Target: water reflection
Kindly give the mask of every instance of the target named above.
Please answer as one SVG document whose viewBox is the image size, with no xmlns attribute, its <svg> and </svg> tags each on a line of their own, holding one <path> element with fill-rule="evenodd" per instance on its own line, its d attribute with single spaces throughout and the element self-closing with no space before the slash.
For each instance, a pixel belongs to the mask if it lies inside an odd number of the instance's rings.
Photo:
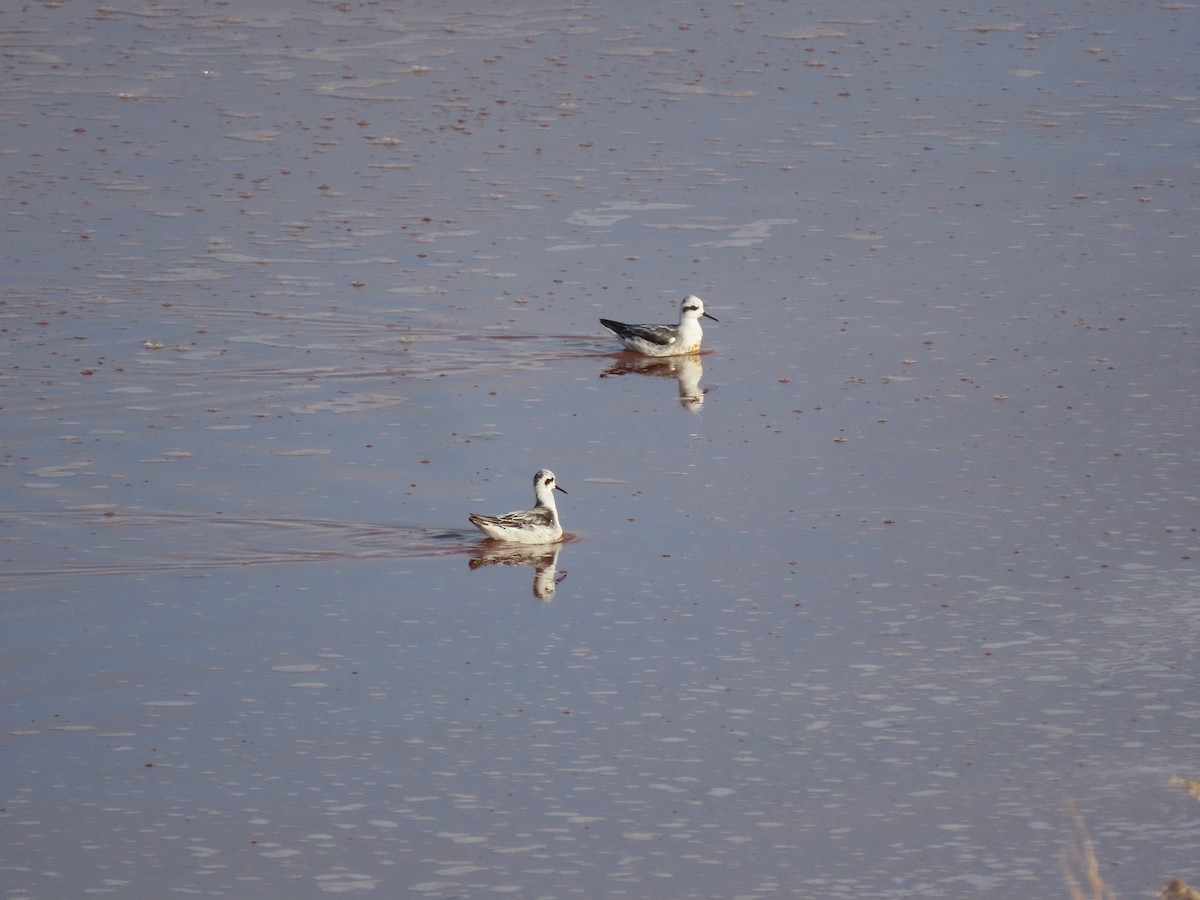
<svg viewBox="0 0 1200 900">
<path fill-rule="evenodd" d="M 469 566 L 472 570 L 495 564 L 533 566 L 535 570 L 532 586 L 533 595 L 539 600 L 548 601 L 553 599 L 557 586 L 567 575 L 566 571 L 558 573 L 557 566 L 561 545 L 517 545 L 488 542 L 480 554 L 469 560 Z"/>
<path fill-rule="evenodd" d="M 706 391 L 700 387 L 703 370 L 699 353 L 682 356 L 664 358 L 630 357 L 620 359 L 602 373 L 600 377 L 618 376 L 632 373 L 660 377 L 673 377 L 677 380 L 681 407 L 697 412 L 703 405 Z"/>
</svg>

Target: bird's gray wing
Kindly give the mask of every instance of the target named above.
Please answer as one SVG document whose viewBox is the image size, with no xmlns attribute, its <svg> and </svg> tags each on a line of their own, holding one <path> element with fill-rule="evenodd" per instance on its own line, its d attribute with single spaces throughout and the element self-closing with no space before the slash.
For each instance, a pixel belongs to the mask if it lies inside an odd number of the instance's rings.
<svg viewBox="0 0 1200 900">
<path fill-rule="evenodd" d="M 669 325 L 635 324 L 624 325 L 628 335 L 662 346 L 668 346 L 677 341 L 677 328 Z"/>
</svg>

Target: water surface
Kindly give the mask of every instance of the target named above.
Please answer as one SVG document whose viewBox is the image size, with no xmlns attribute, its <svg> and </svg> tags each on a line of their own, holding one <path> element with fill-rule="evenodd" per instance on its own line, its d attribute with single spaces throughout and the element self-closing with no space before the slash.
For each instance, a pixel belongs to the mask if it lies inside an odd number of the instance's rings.
<svg viewBox="0 0 1200 900">
<path fill-rule="evenodd" d="M 382 896 L 959 897 L 1066 896 L 1060 861 L 1078 811 L 1098 849 L 1103 879 L 1123 896 L 1148 896 L 1172 876 L 1198 883 L 1195 801 L 1169 779 L 1198 775 L 1196 495 L 1197 43 L 1191 6 L 919 8 L 751 3 L 714 8 L 550 4 L 482 13 L 460 2 L 395 10 L 341 6 L 33 7 L 5 14 L 3 295 L 3 708 L 0 884 L 27 897 L 375 893 Z M 507 552 L 483 542 L 465 515 L 524 507 L 538 467 L 556 471 L 568 541 L 552 551 Z M 691 291 L 714 313 L 702 356 L 649 363 L 624 355 L 596 318 L 668 322 Z"/>
</svg>

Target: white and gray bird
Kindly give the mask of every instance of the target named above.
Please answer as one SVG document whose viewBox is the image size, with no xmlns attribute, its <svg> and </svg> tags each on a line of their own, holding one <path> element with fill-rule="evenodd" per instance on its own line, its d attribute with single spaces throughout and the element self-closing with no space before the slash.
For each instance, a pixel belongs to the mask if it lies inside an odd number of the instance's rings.
<svg viewBox="0 0 1200 900">
<path fill-rule="evenodd" d="M 694 295 L 689 295 L 681 301 L 679 325 L 629 324 L 601 318 L 600 323 L 612 332 L 629 350 L 651 357 L 661 357 L 695 353 L 700 349 L 704 333 L 698 319 L 702 316 L 717 321 L 715 317 L 705 312 L 703 300 Z"/>
<path fill-rule="evenodd" d="M 563 531 L 555 504 L 554 491 L 567 492 L 557 485 L 554 473 L 547 469 L 541 469 L 532 477 L 536 503 L 532 509 L 512 512 L 497 516 L 492 516 L 474 513 L 469 514 L 469 520 L 490 538 L 495 540 L 528 544 L 539 544 L 554 543 L 563 540 Z"/>
</svg>

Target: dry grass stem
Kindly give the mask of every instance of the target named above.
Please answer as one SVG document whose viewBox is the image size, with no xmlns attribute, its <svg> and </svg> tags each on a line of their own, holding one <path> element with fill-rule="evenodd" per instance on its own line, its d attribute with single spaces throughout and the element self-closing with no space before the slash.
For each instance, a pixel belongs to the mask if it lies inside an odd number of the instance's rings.
<svg viewBox="0 0 1200 900">
<path fill-rule="evenodd" d="M 1105 883 L 1099 872 L 1099 865 L 1093 845 L 1082 817 L 1073 803 L 1068 804 L 1075 832 L 1075 841 L 1064 847 L 1060 854 L 1060 869 L 1066 882 L 1071 900 L 1118 900 L 1115 891 Z"/>
<path fill-rule="evenodd" d="M 1158 900 L 1200 900 L 1200 892 L 1192 888 L 1185 882 L 1181 879 L 1174 879 L 1161 888 L 1157 896 Z"/>
<path fill-rule="evenodd" d="M 1196 781 L 1191 779 L 1180 777 L 1174 777 L 1169 780 L 1168 784 L 1184 786 L 1195 799 L 1200 800 L 1200 781 Z"/>
</svg>

